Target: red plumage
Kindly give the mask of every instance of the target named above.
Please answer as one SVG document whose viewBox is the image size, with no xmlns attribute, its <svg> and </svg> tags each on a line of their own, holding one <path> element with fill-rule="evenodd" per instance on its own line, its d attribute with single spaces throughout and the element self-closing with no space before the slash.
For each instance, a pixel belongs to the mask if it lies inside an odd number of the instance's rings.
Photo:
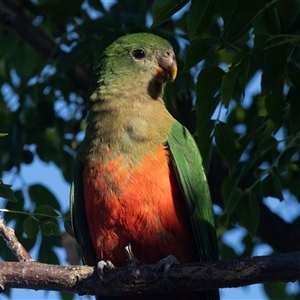
<svg viewBox="0 0 300 300">
<path fill-rule="evenodd" d="M 131 243 L 133 252 L 137 259 L 147 263 L 155 263 L 168 255 L 172 254 L 182 263 L 199 261 L 197 250 L 183 197 L 170 163 L 169 152 L 165 146 L 159 146 L 155 152 L 144 156 L 141 162 L 134 166 L 129 165 L 122 156 L 105 162 L 100 159 L 95 163 L 86 161 L 83 174 L 85 206 L 90 234 L 98 259 L 109 260 L 117 266 L 124 266 L 126 261 L 125 246 Z"/>
</svg>

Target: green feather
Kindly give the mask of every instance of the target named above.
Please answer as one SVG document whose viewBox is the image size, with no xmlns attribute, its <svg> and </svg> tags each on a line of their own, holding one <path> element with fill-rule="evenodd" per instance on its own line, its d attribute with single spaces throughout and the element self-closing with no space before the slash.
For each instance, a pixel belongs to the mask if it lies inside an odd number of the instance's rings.
<svg viewBox="0 0 300 300">
<path fill-rule="evenodd" d="M 87 220 L 85 207 L 84 202 L 84 195 L 82 175 L 83 169 L 82 163 L 79 162 L 78 158 L 76 158 L 74 167 L 73 176 L 73 181 L 71 185 L 70 198 L 70 202 L 71 216 L 74 234 L 80 246 L 81 251 L 84 263 L 94 267 L 97 264 L 98 260 L 96 256 L 89 232 L 88 224 Z"/>
<path fill-rule="evenodd" d="M 197 245 L 198 251 L 201 261 L 213 261 L 218 260 L 218 249 L 214 221 L 214 217 L 209 189 L 200 154 L 196 144 L 193 138 L 186 128 L 176 121 L 171 128 L 171 131 L 168 136 L 168 143 L 171 153 L 173 166 L 182 190 L 185 199 Z M 219 295 L 218 290 L 204 291 L 206 299 L 219 299 Z"/>
</svg>

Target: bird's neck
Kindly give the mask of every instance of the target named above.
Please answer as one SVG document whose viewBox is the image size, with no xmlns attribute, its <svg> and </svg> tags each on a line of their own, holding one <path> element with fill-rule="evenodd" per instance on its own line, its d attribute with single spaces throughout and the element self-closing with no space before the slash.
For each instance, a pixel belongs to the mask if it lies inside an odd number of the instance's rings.
<svg viewBox="0 0 300 300">
<path fill-rule="evenodd" d="M 86 151 L 93 155 L 98 155 L 109 151 L 113 155 L 117 156 L 121 154 L 137 160 L 147 151 L 155 151 L 156 147 L 164 143 L 167 139 L 167 135 L 174 120 L 168 112 L 161 97 L 162 91 L 157 90 L 155 86 L 150 88 L 153 95 L 149 95 L 149 89 L 142 85 L 138 85 L 133 88 L 128 88 L 125 84 L 120 85 L 118 81 L 110 82 L 103 80 L 100 87 L 91 94 L 90 107 L 90 111 L 88 119 L 88 125 L 84 142 Z M 153 97 L 155 91 L 155 97 Z"/>
</svg>

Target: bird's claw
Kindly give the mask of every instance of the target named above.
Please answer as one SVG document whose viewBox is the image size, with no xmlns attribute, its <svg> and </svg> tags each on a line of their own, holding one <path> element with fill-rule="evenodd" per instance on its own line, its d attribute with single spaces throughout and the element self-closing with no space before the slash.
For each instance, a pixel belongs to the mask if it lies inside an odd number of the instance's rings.
<svg viewBox="0 0 300 300">
<path fill-rule="evenodd" d="M 105 269 L 110 270 L 114 268 L 115 268 L 112 262 L 108 260 L 106 261 L 102 260 L 97 263 L 97 271 L 98 275 L 100 278 L 101 282 L 105 281 L 104 280 L 104 271 Z"/>
<path fill-rule="evenodd" d="M 180 263 L 177 258 L 176 258 L 172 255 L 168 255 L 167 257 L 160 260 L 156 265 L 157 270 L 158 272 L 162 271 L 163 273 L 163 280 L 167 280 L 168 279 L 169 271 L 174 265 L 179 265 Z"/>
</svg>

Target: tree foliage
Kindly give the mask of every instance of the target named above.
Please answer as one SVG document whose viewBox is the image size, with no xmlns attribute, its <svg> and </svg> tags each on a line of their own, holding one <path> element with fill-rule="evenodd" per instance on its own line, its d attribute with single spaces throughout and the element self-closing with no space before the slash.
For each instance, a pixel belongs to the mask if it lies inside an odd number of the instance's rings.
<svg viewBox="0 0 300 300">
<path fill-rule="evenodd" d="M 255 245 L 266 242 L 277 252 L 300 251 L 298 224 L 300 217 L 286 222 L 267 208 L 262 199 L 272 197 L 279 201 L 300 200 L 300 194 L 300 16 L 300 2 L 296 0 L 230 0 L 177 0 L 113 1 L 109 5 L 97 0 L 52 1 L 38 0 L 0 0 L 0 132 L 9 134 L 0 137 L 0 173 L 10 172 L 19 177 L 22 164 L 31 164 L 38 157 L 45 162 L 54 162 L 68 183 L 71 179 L 73 156 L 78 148 L 85 126 L 86 111 L 84 105 L 91 71 L 106 46 L 123 34 L 143 31 L 157 34 L 169 40 L 174 46 L 179 66 L 179 76 L 173 84 L 168 86 L 165 95 L 166 104 L 170 111 L 195 134 L 207 170 L 213 201 L 223 210 L 217 217 L 217 226 L 219 237 L 239 224 L 248 231 L 243 241 L 245 248 L 242 255 L 251 255 Z M 34 184 L 13 192 L 8 184 L 0 182 L 0 196 L 10 200 L 5 203 L 5 209 L 24 213 L 5 213 L 5 220 L 12 223 L 21 242 L 29 251 L 42 238 L 37 257 L 40 262 L 59 263 L 54 247 L 62 247 L 60 233 L 64 222 L 66 230 L 70 231 L 68 211 L 62 211 L 59 201 L 45 186 Z M 220 258 L 229 258 L 237 255 L 237 249 L 220 242 Z M 271 299 L 275 293 L 285 295 L 285 283 L 273 289 L 268 286 L 264 289 Z M 12 260 L 9 250 L 5 250 L 4 242 L 0 239 L 1 256 L 3 260 Z"/>
</svg>

